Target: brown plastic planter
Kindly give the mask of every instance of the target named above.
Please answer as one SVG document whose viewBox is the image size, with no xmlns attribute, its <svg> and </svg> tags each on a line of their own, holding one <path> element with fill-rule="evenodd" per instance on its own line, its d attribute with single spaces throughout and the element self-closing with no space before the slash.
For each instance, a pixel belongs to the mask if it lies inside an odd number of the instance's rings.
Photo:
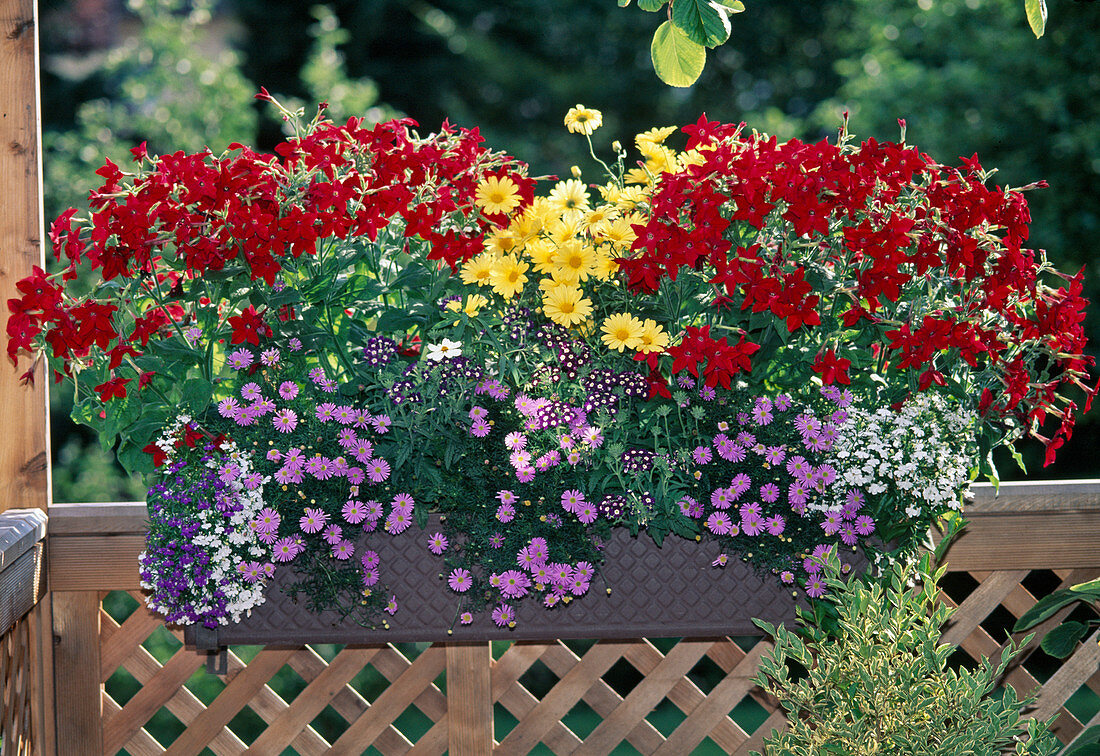
<svg viewBox="0 0 1100 756">
<path fill-rule="evenodd" d="M 419 641 L 551 640 L 557 638 L 623 639 L 645 637 L 697 637 L 759 634 L 750 619 L 757 616 L 772 622 L 793 621 L 796 603 L 790 590 L 783 590 L 776 578 L 761 576 L 734 556 L 724 569 L 710 566 L 719 551 L 717 544 L 669 537 L 659 549 L 647 535 L 633 539 L 625 529 L 617 528 L 606 549 L 606 562 L 587 595 L 548 611 L 534 598 L 510 602 L 518 611 L 515 629 L 495 627 L 488 611 L 476 615 L 473 623 L 464 627 L 457 622 L 459 599 L 439 576 L 444 562 L 426 551 L 427 535 L 373 536 L 370 546 L 382 556 L 382 584 L 387 584 L 398 599 L 399 611 L 388 619 L 389 629 L 367 629 L 350 622 L 339 623 L 336 614 L 315 614 L 290 599 L 281 589 L 280 578 L 293 577 L 286 571 L 279 572 L 268 590 L 267 601 L 240 623 L 210 631 L 188 627 L 185 634 L 187 645 L 207 650 L 232 644 L 385 643 Z"/>
</svg>

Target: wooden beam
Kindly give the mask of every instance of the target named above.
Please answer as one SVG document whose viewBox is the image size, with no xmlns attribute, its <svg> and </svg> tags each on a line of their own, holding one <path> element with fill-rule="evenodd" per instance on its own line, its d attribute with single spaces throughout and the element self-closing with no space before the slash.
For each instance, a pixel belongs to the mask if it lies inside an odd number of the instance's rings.
<svg viewBox="0 0 1100 756">
<path fill-rule="evenodd" d="M 490 668 L 492 663 L 490 643 L 446 643 L 448 750 L 452 756 L 470 756 L 492 753 L 494 741 Z"/>
<path fill-rule="evenodd" d="M 60 754 L 103 754 L 102 686 L 100 680 L 100 642 L 99 631 L 100 613 L 98 593 L 93 591 L 78 592 L 53 592 L 52 597 L 55 677 L 57 749 Z"/>
<path fill-rule="evenodd" d="M 142 534 L 124 535 L 52 537 L 49 542 L 49 588 L 54 591 L 86 591 L 135 590 L 140 588 L 138 565 L 138 556 L 144 550 L 145 538 Z"/>
<path fill-rule="evenodd" d="M 6 300 L 18 296 L 16 281 L 31 274 L 33 265 L 44 266 L 43 229 L 41 198 L 41 149 L 38 77 L 37 9 L 34 0 L 0 0 L 0 183 L 4 194 L 0 223 L 0 333 L 6 334 L 8 315 Z M 47 375 L 42 363 L 34 369 L 34 388 L 21 385 L 18 374 L 31 368 L 28 360 L 21 360 L 18 371 L 10 365 L 4 351 L 4 361 L 9 363 L 0 372 L 0 406 L 3 412 L 4 443 L 0 445 L 0 511 L 12 508 L 47 508 L 50 494 Z"/>
</svg>

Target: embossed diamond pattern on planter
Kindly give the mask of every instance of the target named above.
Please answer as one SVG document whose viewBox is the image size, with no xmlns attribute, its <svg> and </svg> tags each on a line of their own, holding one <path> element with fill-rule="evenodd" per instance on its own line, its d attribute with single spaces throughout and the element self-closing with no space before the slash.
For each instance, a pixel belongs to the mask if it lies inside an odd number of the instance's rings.
<svg viewBox="0 0 1100 756">
<path fill-rule="evenodd" d="M 371 534 L 370 547 L 379 552 L 384 569 L 382 580 L 398 598 L 399 610 L 386 620 L 391 628 L 372 630 L 341 621 L 334 612 L 315 614 L 290 599 L 281 588 L 295 579 L 288 567 L 277 571 L 266 601 L 240 624 L 217 629 L 220 645 L 283 643 L 376 643 L 417 641 L 548 640 L 556 638 L 631 638 L 679 635 L 755 634 L 751 617 L 761 617 L 777 623 L 794 619 L 795 600 L 773 577 L 759 575 L 747 564 L 735 558 L 723 570 L 710 566 L 718 551 L 718 544 L 668 537 L 659 549 L 647 536 L 631 537 L 624 527 L 615 529 L 606 548 L 606 562 L 587 595 L 547 612 L 537 601 L 516 601 L 516 629 L 497 628 L 486 611 L 468 626 L 458 624 L 459 600 L 440 577 L 443 561 L 427 558 L 423 536 L 393 538 L 385 534 Z M 188 644 L 194 643 L 194 634 L 187 632 Z"/>
</svg>

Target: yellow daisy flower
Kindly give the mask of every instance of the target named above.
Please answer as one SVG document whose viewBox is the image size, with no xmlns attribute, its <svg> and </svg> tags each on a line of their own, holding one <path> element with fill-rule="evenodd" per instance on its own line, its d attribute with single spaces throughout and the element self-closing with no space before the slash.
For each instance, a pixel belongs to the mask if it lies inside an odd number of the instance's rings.
<svg viewBox="0 0 1100 756">
<path fill-rule="evenodd" d="M 552 271 L 555 266 L 552 260 L 557 250 L 550 243 L 543 239 L 533 239 L 525 245 L 524 250 L 526 256 L 531 262 L 535 271 L 542 273 L 548 273 Z"/>
<path fill-rule="evenodd" d="M 557 286 L 543 295 L 543 313 L 552 321 L 565 327 L 570 327 L 586 320 L 592 313 L 592 301 L 585 297 L 583 292 L 579 287 L 571 286 Z"/>
<path fill-rule="evenodd" d="M 567 221 L 561 218 L 555 218 L 549 221 L 545 229 L 551 243 L 557 246 L 568 243 L 576 237 L 579 231 L 579 225 L 582 217 L 577 213 L 576 217 Z"/>
<path fill-rule="evenodd" d="M 598 233 L 597 229 L 601 228 L 612 217 L 615 210 L 613 206 L 604 204 L 598 207 L 588 213 L 584 220 L 585 225 L 592 233 Z"/>
<path fill-rule="evenodd" d="M 627 216 L 617 218 L 612 222 L 606 225 L 603 230 L 602 238 L 611 243 L 619 249 L 628 249 L 636 238 L 636 234 L 632 227 L 635 224 L 644 224 L 645 220 L 634 212 Z"/>
<path fill-rule="evenodd" d="M 465 262 L 460 269 L 460 276 L 463 283 L 467 285 L 475 285 L 484 286 L 490 283 L 492 269 L 497 256 L 486 252 L 478 255 Z"/>
<path fill-rule="evenodd" d="M 544 226 L 553 219 L 558 217 L 559 214 L 557 209 L 547 197 L 537 196 L 529 207 L 525 209 L 524 216 L 533 219 L 539 219 Z"/>
<path fill-rule="evenodd" d="M 632 210 L 637 205 L 646 202 L 649 197 L 649 191 L 647 187 L 632 186 L 624 188 L 618 201 L 617 206 L 626 211 Z"/>
<path fill-rule="evenodd" d="M 653 352 L 663 352 L 667 347 L 669 343 L 669 335 L 662 326 L 652 319 L 646 319 L 643 324 L 644 329 L 640 337 L 641 343 L 636 347 L 637 351 L 647 354 Z"/>
<path fill-rule="evenodd" d="M 551 269 L 548 276 L 544 278 L 540 282 L 540 288 L 547 291 L 559 285 L 576 286 L 580 284 L 580 279 L 575 270 L 555 265 Z"/>
<path fill-rule="evenodd" d="M 676 164 L 676 153 L 670 149 L 661 145 L 657 145 L 648 150 L 642 150 L 643 154 L 646 158 L 646 167 L 652 175 L 657 175 L 675 170 Z"/>
<path fill-rule="evenodd" d="M 597 187 L 602 197 L 605 202 L 614 204 L 618 202 L 621 190 L 617 184 L 609 181 L 608 183 Z"/>
<path fill-rule="evenodd" d="M 635 142 L 640 151 L 645 151 L 644 145 L 661 145 L 669 136 L 677 131 L 677 126 L 667 126 L 665 127 L 656 127 L 636 135 Z"/>
<path fill-rule="evenodd" d="M 568 222 L 578 219 L 589 210 L 589 194 L 585 186 L 581 181 L 574 179 L 561 181 L 551 190 L 549 197 L 551 204 L 561 215 L 563 219 Z"/>
<path fill-rule="evenodd" d="M 600 281 L 609 281 L 618 270 L 620 266 L 616 259 L 620 254 L 605 249 L 601 249 L 596 256 L 596 263 L 593 275 Z"/>
<path fill-rule="evenodd" d="M 525 243 L 536 236 L 542 229 L 544 225 L 543 219 L 537 215 L 532 215 L 526 212 L 512 218 L 509 229 L 515 239 L 521 244 Z"/>
<path fill-rule="evenodd" d="M 646 185 L 650 184 L 652 180 L 649 172 L 645 169 L 641 167 L 636 167 L 625 172 L 623 179 L 626 184 L 637 184 Z M 620 193 L 620 198 L 622 197 L 622 193 Z"/>
<path fill-rule="evenodd" d="M 595 264 L 595 252 L 591 247 L 576 240 L 572 240 L 558 247 L 557 251 L 552 260 L 557 266 L 575 274 L 580 281 L 584 281 L 594 272 Z"/>
<path fill-rule="evenodd" d="M 471 317 L 477 316 L 482 308 L 488 304 L 488 299 L 480 294 L 473 294 L 467 296 L 464 303 L 457 300 L 452 300 L 448 302 L 446 306 L 448 310 L 455 312 L 462 311 Z"/>
<path fill-rule="evenodd" d="M 629 313 L 616 313 L 605 319 L 602 327 L 603 335 L 601 339 L 608 348 L 621 352 L 626 348 L 637 349 L 641 342 L 645 328 L 643 322 Z"/>
<path fill-rule="evenodd" d="M 475 192 L 475 203 L 487 214 L 509 213 L 519 205 L 521 200 L 519 187 L 507 176 L 500 178 L 490 175 L 479 183 Z"/>
<path fill-rule="evenodd" d="M 496 229 L 485 239 L 485 251 L 496 256 L 516 251 L 521 245 L 517 245 L 517 241 L 513 233 L 508 229 Z"/>
<path fill-rule="evenodd" d="M 525 274 L 529 267 L 526 263 L 511 255 L 504 255 L 499 258 L 492 267 L 490 282 L 494 292 L 509 300 L 522 290 L 528 279 Z"/>
<path fill-rule="evenodd" d="M 564 119 L 564 124 L 570 133 L 578 133 L 586 135 L 590 135 L 602 125 L 602 113 L 598 110 L 587 108 L 579 104 L 568 111 Z"/>
</svg>

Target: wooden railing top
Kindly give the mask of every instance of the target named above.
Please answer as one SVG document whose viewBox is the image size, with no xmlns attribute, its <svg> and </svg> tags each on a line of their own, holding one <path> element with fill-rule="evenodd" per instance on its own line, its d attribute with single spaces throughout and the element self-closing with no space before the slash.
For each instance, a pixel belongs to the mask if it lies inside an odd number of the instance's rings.
<svg viewBox="0 0 1100 756">
<path fill-rule="evenodd" d="M 1100 479 L 1004 482 L 996 489 L 989 483 L 978 483 L 973 486 L 974 499 L 965 509 L 967 516 L 980 516 L 1011 513 L 1024 514 L 1055 510 L 1060 512 L 1090 510 L 1100 510 Z M 132 534 L 145 532 L 147 523 L 145 502 L 120 502 L 116 503 L 54 503 L 49 510 L 49 531 L 51 535 L 67 536 L 84 535 Z"/>
</svg>

